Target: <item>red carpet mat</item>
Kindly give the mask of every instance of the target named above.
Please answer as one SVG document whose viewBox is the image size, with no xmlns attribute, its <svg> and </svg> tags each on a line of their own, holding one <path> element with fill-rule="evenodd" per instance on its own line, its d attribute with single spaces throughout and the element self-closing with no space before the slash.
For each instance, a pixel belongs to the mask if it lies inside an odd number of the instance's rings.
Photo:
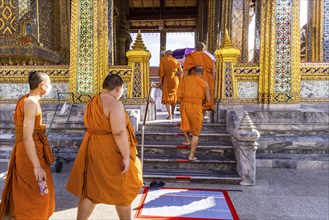
<svg viewBox="0 0 329 220">
<path fill-rule="evenodd" d="M 152 219 L 173 220 L 171 219 L 179 220 L 196 219 L 194 220 L 207 219 L 225 219 L 240 220 L 229 197 L 227 191 L 215 190 L 191 189 L 165 188 L 153 190 L 146 187 L 144 190 L 140 205 L 135 215 L 135 219 Z"/>
</svg>

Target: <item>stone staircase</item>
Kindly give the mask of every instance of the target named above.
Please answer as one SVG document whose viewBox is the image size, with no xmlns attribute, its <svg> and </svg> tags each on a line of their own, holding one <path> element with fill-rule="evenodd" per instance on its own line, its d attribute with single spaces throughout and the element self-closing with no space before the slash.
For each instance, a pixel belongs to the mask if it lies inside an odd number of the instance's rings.
<svg viewBox="0 0 329 220">
<path fill-rule="evenodd" d="M 229 134 L 225 131 L 226 124 L 219 124 L 205 123 L 202 130 L 196 154 L 198 160 L 192 162 L 188 161 L 189 147 L 181 145 L 185 138 L 179 128 L 180 122 L 159 121 L 147 122 L 145 129 L 144 162 L 144 176 L 145 182 L 154 180 L 198 182 L 207 183 L 239 183 L 241 179 L 235 171 L 236 163 L 232 145 L 230 142 Z M 64 137 L 61 129 L 65 127 L 66 118 L 56 118 L 56 122 L 49 133 L 48 137 L 51 147 L 58 146 L 60 149 L 59 156 L 63 157 L 71 161 L 74 161 L 83 137 L 85 128 L 83 122 L 83 107 L 78 107 L 77 111 L 73 111 L 66 131 Z M 7 115 L 1 118 L 0 125 L 0 162 L 8 162 L 15 142 L 15 133 L 11 110 Z M 49 127 L 54 111 L 54 107 L 50 106 L 47 108 L 43 107 L 43 122 Z M 138 150 L 140 154 L 141 148 L 141 128 L 136 134 L 139 141 Z"/>
<path fill-rule="evenodd" d="M 236 162 L 229 135 L 225 130 L 225 124 L 214 124 L 204 123 L 199 140 L 199 144 L 195 156 L 199 159 L 195 161 L 188 161 L 188 155 L 190 150 L 188 146 L 181 145 L 184 140 L 183 134 L 179 129 L 180 123 L 174 122 L 161 122 L 157 123 L 147 123 L 145 127 L 144 160 L 144 180 L 146 182 L 155 180 L 160 181 L 182 181 L 191 182 L 214 183 L 231 183 L 235 184 L 239 183 L 241 179 L 237 174 L 235 170 Z M 141 153 L 141 132 L 137 132 L 136 135 L 139 141 L 138 150 Z"/>
</svg>

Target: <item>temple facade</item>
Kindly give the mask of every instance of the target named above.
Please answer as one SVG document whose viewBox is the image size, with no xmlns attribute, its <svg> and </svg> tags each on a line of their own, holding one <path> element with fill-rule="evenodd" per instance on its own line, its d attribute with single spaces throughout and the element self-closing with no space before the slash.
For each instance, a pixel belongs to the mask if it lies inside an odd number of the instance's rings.
<svg viewBox="0 0 329 220">
<path fill-rule="evenodd" d="M 257 1 L 253 0 L 244 1 L 240 0 L 198 0 L 183 1 L 156 0 L 122 1 L 110 0 L 106 1 L 86 0 L 77 1 L 62 0 L 58 1 L 38 0 L 0 0 L 0 33 L 1 103 L 13 103 L 21 92 L 26 90 L 25 77 L 30 70 L 37 69 L 46 71 L 52 78 L 56 85 L 54 91 L 58 89 L 74 92 L 84 102 L 83 95 L 92 94 L 99 91 L 101 80 L 111 71 L 120 72 L 126 79 L 129 92 L 127 99 L 145 99 L 149 85 L 149 71 L 146 48 L 136 47 L 137 53 L 131 59 L 126 55 L 133 41 L 130 36 L 130 32 L 159 32 L 161 36 L 161 51 L 166 50 L 165 39 L 167 31 L 195 31 L 195 41 L 206 43 L 208 51 L 216 55 L 217 61 L 217 72 L 215 97 L 218 104 L 276 104 L 321 103 L 328 101 L 329 24 L 329 0 L 308 1 L 307 24 L 300 29 L 300 0 Z M 222 57 L 220 51 L 224 46 L 225 32 L 228 36 L 232 47 L 240 51 L 235 60 L 228 60 Z M 248 46 L 250 23 L 253 16 L 255 21 L 254 40 L 255 44 L 251 54 Z M 55 96 L 51 96 L 48 101 L 53 103 Z M 139 64 L 137 69 L 136 58 Z M 126 102 L 136 102 L 131 100 Z"/>
<path fill-rule="evenodd" d="M 216 57 L 216 72 L 214 96 L 216 107 L 211 121 L 218 123 L 235 123 L 233 111 L 240 120 L 244 111 L 248 111 L 251 118 L 265 138 L 260 141 L 259 153 L 276 153 L 292 151 L 299 146 L 308 146 L 302 149 L 303 153 L 328 154 L 327 135 L 329 92 L 329 0 L 0 0 L 0 104 L 2 109 L 13 110 L 13 105 L 21 95 L 28 92 L 27 77 L 29 72 L 33 70 L 45 71 L 51 78 L 53 85 L 52 94 L 43 100 L 44 104 L 57 104 L 57 91 L 73 92 L 76 103 L 86 103 L 92 95 L 100 91 L 103 79 L 110 73 L 118 74 L 123 77 L 126 87 L 123 101 L 127 107 L 139 111 L 141 120 L 145 110 L 146 102 L 150 89 L 150 53 L 144 43 L 140 33 L 147 32 L 160 33 L 160 54 L 166 50 L 166 32 L 194 32 L 195 42 L 205 42 L 208 51 Z M 300 15 L 301 1 L 307 1 L 307 23 L 301 28 Z M 263 166 L 274 166 L 275 161 L 264 158 Z M 251 35 L 254 43 L 254 48 L 247 47 Z M 132 39 L 130 33 L 138 33 L 136 39 Z M 149 119 L 154 118 L 155 112 L 150 111 Z M 301 142 L 299 136 L 308 137 Z M 253 21 L 255 29 L 249 28 Z M 282 140 L 280 136 L 285 135 L 286 139 Z M 228 126 L 227 130 L 231 132 L 232 128 Z"/>
</svg>

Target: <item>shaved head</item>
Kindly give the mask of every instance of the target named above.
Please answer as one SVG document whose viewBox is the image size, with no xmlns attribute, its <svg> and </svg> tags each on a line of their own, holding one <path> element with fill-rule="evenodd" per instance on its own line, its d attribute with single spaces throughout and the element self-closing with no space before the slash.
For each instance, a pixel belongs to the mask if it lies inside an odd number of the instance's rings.
<svg viewBox="0 0 329 220">
<path fill-rule="evenodd" d="M 206 49 L 206 47 L 204 43 L 200 42 L 198 42 L 196 48 L 197 51 L 202 51 Z"/>
<path fill-rule="evenodd" d="M 30 89 L 30 90 L 34 90 L 34 89 L 38 88 L 39 84 L 43 82 L 46 83 L 49 81 L 50 83 L 50 79 L 49 77 L 46 73 L 37 71 L 33 71 L 29 73 L 28 81 Z"/>
<path fill-rule="evenodd" d="M 103 83 L 103 89 L 107 89 L 107 90 L 111 91 L 117 87 L 120 86 L 120 88 L 123 84 L 123 81 L 121 77 L 119 75 L 115 74 L 112 74 L 108 75 L 105 79 Z"/>
<path fill-rule="evenodd" d="M 171 55 L 172 55 L 173 52 L 171 50 L 167 50 L 165 53 L 165 55 L 168 55 L 166 56 Z"/>
</svg>

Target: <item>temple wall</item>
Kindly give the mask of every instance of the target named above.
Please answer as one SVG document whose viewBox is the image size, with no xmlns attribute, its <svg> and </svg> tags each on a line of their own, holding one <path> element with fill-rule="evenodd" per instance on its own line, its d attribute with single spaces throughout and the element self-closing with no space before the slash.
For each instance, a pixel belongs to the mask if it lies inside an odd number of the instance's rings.
<svg viewBox="0 0 329 220">
<path fill-rule="evenodd" d="M 0 100 L 16 100 L 19 98 L 23 95 L 28 93 L 29 91 L 29 87 L 27 83 L 14 83 L 16 84 L 8 83 L 2 83 L 0 89 Z M 68 83 L 62 82 L 64 83 L 58 83 L 54 82 L 56 83 L 52 83 L 52 89 L 50 93 L 47 97 L 44 97 L 46 101 L 51 99 L 51 101 L 57 99 L 57 91 L 61 91 L 65 92 L 68 91 Z"/>
<path fill-rule="evenodd" d="M 40 40 L 44 45 L 46 47 L 53 50 L 54 48 L 54 8 L 53 1 L 45 0 L 39 0 L 39 10 L 40 16 L 39 14 L 40 22 Z"/>
<path fill-rule="evenodd" d="M 238 98 L 257 98 L 258 96 L 258 84 L 257 82 L 247 81 L 241 81 L 243 82 L 238 82 Z"/>
</svg>

